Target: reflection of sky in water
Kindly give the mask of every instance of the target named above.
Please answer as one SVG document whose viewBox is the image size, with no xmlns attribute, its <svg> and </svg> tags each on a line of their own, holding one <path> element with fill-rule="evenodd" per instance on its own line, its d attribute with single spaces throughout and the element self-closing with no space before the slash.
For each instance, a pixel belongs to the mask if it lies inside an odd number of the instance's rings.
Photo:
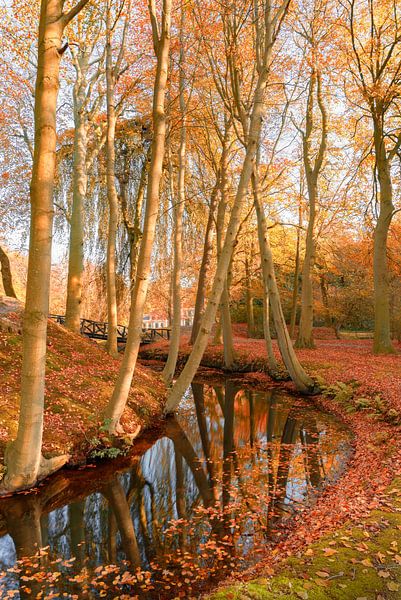
<svg viewBox="0 0 401 600">
<path fill-rule="evenodd" d="M 313 485 L 319 485 L 325 476 L 333 477 L 340 471 L 348 451 L 346 432 L 330 417 L 315 410 L 293 407 L 293 400 L 278 393 L 245 392 L 232 388 L 231 404 L 226 404 L 223 387 L 218 400 L 211 387 L 205 386 L 204 407 L 204 426 L 217 475 L 219 495 L 221 493 L 223 444 L 225 421 L 223 413 L 229 405 L 234 412 L 234 434 L 226 450 L 234 450 L 233 468 L 230 475 L 230 485 L 237 490 L 247 490 L 249 484 L 260 493 L 260 505 L 255 508 L 268 522 L 267 484 L 277 495 L 275 509 L 288 514 L 313 491 Z M 189 524 L 184 529 L 186 536 L 190 527 L 194 530 L 191 544 L 195 551 L 211 534 L 207 519 L 193 521 L 197 508 L 210 505 L 210 480 L 192 396 L 188 392 L 178 418 L 177 437 L 167 431 L 167 436 L 156 441 L 132 467 L 119 477 L 124 497 L 132 499 L 127 512 L 133 523 L 142 567 L 146 569 L 166 542 L 165 531 L 171 521 L 181 518 L 180 510 L 184 507 Z M 124 543 L 117 524 L 110 530 L 112 513 L 105 495 L 98 491 L 72 505 L 59 508 L 41 518 L 43 545 L 49 545 L 52 554 L 67 559 L 75 555 L 84 556 L 87 565 L 93 567 L 110 562 L 110 545 L 115 545 L 117 562 L 125 560 Z M 254 546 L 255 521 L 244 516 L 238 538 L 239 554 L 247 554 Z M 15 564 L 16 554 L 14 544 L 9 534 L 0 538 L 0 564 L 2 571 Z M 230 500 L 241 510 L 239 493 Z M 312 470 L 315 483 L 305 475 Z M 199 480 L 208 488 L 198 489 Z M 274 478 L 280 471 L 283 481 Z M 2 585 L 11 588 L 10 579 Z M 235 471 L 238 465 L 240 472 L 240 479 Z M 255 472 L 259 473 L 259 479 L 255 480 Z M 249 448 L 253 438 L 253 451 Z M 83 540 L 86 547 L 79 548 Z M 251 434 L 252 422 L 255 430 Z"/>
</svg>

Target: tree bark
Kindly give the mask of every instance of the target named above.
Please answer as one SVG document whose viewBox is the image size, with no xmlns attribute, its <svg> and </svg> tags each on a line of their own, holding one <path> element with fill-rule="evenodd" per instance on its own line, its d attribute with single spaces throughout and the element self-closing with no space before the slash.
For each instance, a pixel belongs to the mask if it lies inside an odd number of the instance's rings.
<svg viewBox="0 0 401 600">
<path fill-rule="evenodd" d="M 16 440 L 7 447 L 5 457 L 7 472 L 3 480 L 0 493 L 28 488 L 62 466 L 69 457 L 63 456 L 47 460 L 41 455 L 43 428 L 46 346 L 50 280 L 53 215 L 53 199 L 57 136 L 56 131 L 56 113 L 59 84 L 59 70 L 63 31 L 69 21 L 86 2 L 79 2 L 66 16 L 62 11 L 64 2 L 60 0 L 42 0 L 40 11 L 38 46 L 37 75 L 35 89 L 35 133 L 34 154 L 30 192 L 31 210 L 30 239 L 26 299 L 23 324 L 23 350 L 20 413 Z"/>
<path fill-rule="evenodd" d="M 10 297 L 17 298 L 17 296 L 13 286 L 12 272 L 11 270 L 10 261 L 7 254 L 0 245 L 0 264 L 1 268 L 2 280 L 4 291 L 6 296 Z"/>
<path fill-rule="evenodd" d="M 216 228 L 217 240 L 217 254 L 219 259 L 223 246 L 223 234 L 225 221 L 225 217 L 228 205 L 228 195 L 229 189 L 228 174 L 230 130 L 231 124 L 226 120 L 221 160 L 220 193 L 220 200 L 218 208 Z M 233 368 L 234 364 L 234 351 L 231 316 L 230 309 L 230 297 L 229 292 L 228 269 L 225 277 L 220 304 L 220 323 L 223 341 L 223 348 L 225 368 L 229 370 Z M 231 262 L 232 256 L 230 256 L 230 264 Z M 218 332 L 216 330 L 216 338 Z"/>
<path fill-rule="evenodd" d="M 82 279 L 84 267 L 83 239 L 84 235 L 83 224 L 83 204 L 86 196 L 88 179 L 86 166 L 87 154 L 87 123 L 85 105 L 86 96 L 85 91 L 85 79 L 87 74 L 89 57 L 85 51 L 79 59 L 79 69 L 73 91 L 74 113 L 74 147 L 73 170 L 73 197 L 70 228 L 70 236 L 67 293 L 65 326 L 72 331 L 79 333 L 80 329 L 82 293 Z"/>
<path fill-rule="evenodd" d="M 299 219 L 297 231 L 296 253 L 295 260 L 294 279 L 294 283 L 292 299 L 292 304 L 290 322 L 290 336 L 293 340 L 295 336 L 295 331 L 297 316 L 298 292 L 299 284 L 300 262 L 300 235 L 302 224 L 302 208 L 301 199 L 300 197 L 299 210 Z"/>
<path fill-rule="evenodd" d="M 256 172 L 252 177 L 254 201 L 257 217 L 259 242 L 262 264 L 262 273 L 264 281 L 264 285 L 268 290 L 272 315 L 277 335 L 278 344 L 282 358 L 291 378 L 299 391 L 307 394 L 314 393 L 316 389 L 314 381 L 306 374 L 295 353 L 287 328 L 281 304 L 279 292 L 275 275 L 274 264 L 268 236 L 268 230 L 265 215 L 260 201 L 259 194 L 258 177 Z"/>
<path fill-rule="evenodd" d="M 182 397 L 192 380 L 198 368 L 207 345 L 211 330 L 215 321 L 217 310 L 220 302 L 233 252 L 235 246 L 240 225 L 241 211 L 252 174 L 258 145 L 260 140 L 261 126 L 265 109 L 264 94 L 268 78 L 267 61 L 265 67 L 261 69 L 256 86 L 245 156 L 223 247 L 218 262 L 211 292 L 198 335 L 190 355 L 182 372 L 171 390 L 165 409 L 165 413 L 172 413 L 178 406 Z"/>
<path fill-rule="evenodd" d="M 105 418 L 109 422 L 109 431 L 114 432 L 121 430 L 119 423 L 126 404 L 132 381 L 142 334 L 142 323 L 143 313 L 148 287 L 156 222 L 159 208 L 159 192 L 162 174 L 165 145 L 166 126 L 165 117 L 165 97 L 167 81 L 170 40 L 170 29 L 172 0 L 163 0 L 163 10 L 160 37 L 154 3 L 150 3 L 149 7 L 153 33 L 155 53 L 157 58 L 157 68 L 154 87 L 153 112 L 154 132 L 152 143 L 152 154 L 148 180 L 146 209 L 144 227 L 138 263 L 136 279 L 132 294 L 128 334 L 126 348 L 113 394 L 105 412 Z"/>
<path fill-rule="evenodd" d="M 107 196 L 109 207 L 109 215 L 106 262 L 107 316 L 108 323 L 107 332 L 107 350 L 112 357 L 118 357 L 117 336 L 117 325 L 118 325 L 116 279 L 116 238 L 118 223 L 118 199 L 115 182 L 115 139 L 116 117 L 115 102 L 114 98 L 115 80 L 112 57 L 111 34 L 111 5 L 109 0 L 107 4 L 106 44 L 106 79 L 107 127 L 106 150 L 106 172 Z"/>
<path fill-rule="evenodd" d="M 182 243 L 183 223 L 183 218 L 185 203 L 186 149 L 187 138 L 186 115 L 187 108 L 186 97 L 185 58 L 184 40 L 185 24 L 185 7 L 181 3 L 180 44 L 179 71 L 179 95 L 180 115 L 181 119 L 178 174 L 178 196 L 177 201 L 174 206 L 174 261 L 172 277 L 172 300 L 173 318 L 168 357 L 163 372 L 163 378 L 168 386 L 172 382 L 175 372 L 179 349 L 181 330 L 182 296 L 181 282 L 183 255 Z"/>
<path fill-rule="evenodd" d="M 380 190 L 380 209 L 374 233 L 373 272 L 374 280 L 374 304 L 375 318 L 374 341 L 373 349 L 375 354 L 387 354 L 395 352 L 391 339 L 390 314 L 390 291 L 387 254 L 388 236 L 391 223 L 394 212 L 390 161 L 386 150 L 382 125 L 380 118 L 373 119 L 374 127 L 374 141 L 376 157 L 377 174 Z"/>
<path fill-rule="evenodd" d="M 313 333 L 313 289 L 312 272 L 314 267 L 316 250 L 315 229 L 316 215 L 318 200 L 318 180 L 322 167 L 327 145 L 327 114 L 323 99 L 321 84 L 321 75 L 313 64 L 310 80 L 308 99 L 307 104 L 305 132 L 303 134 L 303 158 L 308 191 L 309 207 L 309 215 L 306 239 L 305 253 L 302 274 L 301 308 L 301 312 L 298 336 L 296 344 L 297 348 L 314 348 Z M 317 101 L 322 118 L 321 133 L 321 138 L 316 158 L 312 165 L 311 155 L 312 151 L 311 145 L 314 128 L 314 96 L 317 85 Z M 314 50 L 312 60 L 315 61 Z"/>
<path fill-rule="evenodd" d="M 195 306 L 194 317 L 190 341 L 190 345 L 193 345 L 198 334 L 205 303 L 207 278 L 209 270 L 213 247 L 213 238 L 212 240 L 214 218 L 217 205 L 218 196 L 219 176 L 217 176 L 216 184 L 212 192 L 209 210 L 208 220 L 206 226 L 202 259 L 199 274 Z"/>
</svg>

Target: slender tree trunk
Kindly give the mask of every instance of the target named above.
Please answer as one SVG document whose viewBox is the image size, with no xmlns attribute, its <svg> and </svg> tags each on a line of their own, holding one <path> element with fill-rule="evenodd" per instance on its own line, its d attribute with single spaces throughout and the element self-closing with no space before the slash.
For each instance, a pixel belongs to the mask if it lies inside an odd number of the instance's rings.
<svg viewBox="0 0 401 600">
<path fill-rule="evenodd" d="M 172 0 L 163 0 L 162 24 L 159 38 L 159 29 L 157 25 L 157 16 L 150 5 L 150 12 L 157 63 L 157 68 L 154 89 L 153 111 L 154 133 L 152 143 L 152 154 L 148 181 L 145 219 L 137 270 L 137 275 L 132 295 L 129 326 L 126 348 L 113 394 L 105 412 L 105 417 L 109 422 L 110 431 L 115 432 L 121 429 L 119 423 L 126 404 L 132 381 L 142 334 L 142 323 L 143 313 L 148 287 L 155 229 L 159 206 L 159 192 L 162 174 L 165 145 L 166 124 L 165 119 L 165 96 L 167 80 L 169 50 L 170 42 L 170 29 Z"/>
<path fill-rule="evenodd" d="M 248 257 L 246 257 L 245 262 L 245 270 L 246 288 L 245 292 L 246 296 L 246 307 L 247 323 L 247 327 L 248 337 L 251 338 L 254 336 L 255 332 L 254 308 L 253 303 L 253 297 L 252 292 L 251 285 L 250 267 Z"/>
<path fill-rule="evenodd" d="M 315 241 L 314 237 L 316 197 L 316 191 L 315 186 L 311 186 L 309 197 L 309 218 L 307 231 L 305 252 L 302 273 L 301 310 L 298 338 L 296 344 L 297 348 L 314 348 L 313 333 L 313 318 L 314 314 L 313 307 L 313 291 L 312 272 L 315 262 Z"/>
<path fill-rule="evenodd" d="M 374 138 L 376 155 L 377 173 L 380 189 L 380 210 L 375 229 L 374 238 L 373 270 L 374 280 L 374 301 L 375 319 L 374 342 L 373 350 L 375 354 L 386 354 L 395 352 L 391 339 L 390 314 L 390 291 L 387 254 L 388 234 L 394 212 L 392 183 L 391 179 L 390 164 L 386 151 L 382 126 L 378 120 L 374 120 Z"/>
<path fill-rule="evenodd" d="M 209 270 L 213 247 L 213 241 L 212 237 L 213 229 L 214 217 L 217 205 L 219 179 L 217 176 L 217 180 L 211 196 L 208 219 L 205 232 L 204 245 L 201 266 L 200 266 L 198 283 L 193 324 L 190 341 L 190 345 L 193 345 L 198 334 L 206 296 L 206 288 L 207 278 Z"/>
<path fill-rule="evenodd" d="M 228 152 L 230 133 L 230 123 L 226 122 L 225 134 L 224 136 L 221 163 L 220 190 L 220 201 L 218 209 L 216 229 L 217 239 L 217 247 L 218 259 L 222 251 L 224 241 L 223 236 L 225 217 L 228 205 L 228 194 L 229 190 L 228 173 L 228 167 L 229 157 Z M 234 350 L 230 306 L 230 300 L 228 280 L 228 270 L 227 270 L 222 291 L 220 305 L 220 323 L 223 340 L 223 348 L 225 368 L 231 370 L 234 365 Z"/>
<path fill-rule="evenodd" d="M 23 327 L 23 350 L 20 413 L 16 440 L 7 447 L 5 458 L 7 472 L 0 487 L 2 492 L 28 488 L 64 464 L 69 457 L 63 456 L 47 460 L 41 456 L 43 426 L 45 370 L 47 328 L 49 301 L 53 215 L 53 200 L 56 148 L 56 113 L 59 84 L 59 68 L 64 28 L 86 2 L 79 2 L 72 12 L 63 15 L 63 0 L 42 0 L 40 12 L 38 47 L 37 76 L 35 91 L 35 133 L 34 154 L 30 192 L 31 212 L 30 240 L 26 297 Z"/>
<path fill-rule="evenodd" d="M 4 291 L 6 296 L 11 297 L 17 298 L 13 285 L 12 273 L 10 263 L 8 256 L 2 247 L 0 245 L 0 264 L 1 268 L 2 280 Z"/>
<path fill-rule="evenodd" d="M 301 312 L 298 336 L 296 344 L 297 348 L 314 348 L 313 333 L 313 286 L 312 273 L 314 268 L 316 247 L 315 232 L 315 226 L 318 201 L 318 180 L 323 165 L 327 144 L 327 112 L 323 100 L 321 80 L 321 76 L 314 63 L 311 72 L 306 114 L 306 124 L 303 136 L 303 159 L 307 184 L 309 204 L 309 216 L 306 239 L 305 253 L 302 274 Z M 317 85 L 317 103 L 322 117 L 321 138 L 316 158 L 312 162 L 312 140 L 314 129 L 314 92 Z M 311 60 L 316 61 L 313 47 Z"/>
<path fill-rule="evenodd" d="M 219 258 L 211 292 L 198 335 L 190 355 L 182 372 L 171 390 L 165 410 L 166 413 L 172 413 L 180 403 L 182 397 L 192 380 L 203 356 L 216 316 L 236 241 L 240 225 L 241 211 L 253 171 L 256 153 L 260 138 L 261 124 L 265 110 L 264 93 L 268 77 L 268 70 L 264 67 L 259 75 L 255 95 L 244 162 L 242 168 L 237 191 L 232 210 L 224 244 Z"/>
<path fill-rule="evenodd" d="M 303 393 L 314 393 L 315 389 L 315 385 L 312 379 L 306 374 L 299 361 L 296 355 L 290 338 L 282 309 L 280 297 L 275 274 L 273 259 L 268 236 L 268 230 L 265 215 L 260 201 L 259 194 L 258 177 L 256 172 L 252 178 L 253 187 L 254 201 L 257 217 L 259 242 L 262 264 L 262 271 L 264 282 L 264 286 L 268 289 L 271 309 L 277 336 L 277 340 L 282 358 L 291 378 L 299 391 Z"/>
<path fill-rule="evenodd" d="M 290 323 L 290 336 L 293 340 L 295 336 L 295 331 L 297 315 L 298 295 L 299 280 L 300 266 L 300 243 L 301 235 L 300 235 L 302 224 L 302 208 L 301 199 L 300 197 L 299 212 L 299 220 L 297 232 L 296 253 L 295 259 L 294 282 Z"/>
<path fill-rule="evenodd" d="M 173 317 L 169 351 L 167 361 L 163 371 L 163 378 L 168 386 L 172 382 L 175 372 L 179 349 L 181 333 L 181 320 L 182 306 L 181 297 L 182 293 L 181 286 L 182 264 L 183 260 L 182 243 L 183 218 L 185 203 L 186 147 L 187 139 L 186 114 L 187 107 L 185 93 L 186 95 L 185 61 L 184 36 L 185 28 L 185 7 L 181 3 L 180 43 L 179 74 L 179 97 L 181 124 L 180 135 L 178 179 L 178 198 L 174 206 L 174 261 L 172 277 L 172 297 Z"/>
<path fill-rule="evenodd" d="M 263 323 L 264 337 L 265 341 L 268 360 L 269 369 L 272 374 L 276 372 L 278 367 L 273 348 L 270 326 L 270 315 L 269 292 L 266 286 L 265 291 L 263 297 Z"/>
<path fill-rule="evenodd" d="M 106 80 L 107 88 L 106 92 L 107 110 L 106 168 L 107 195 L 109 207 L 109 216 L 106 263 L 107 307 L 108 321 L 107 336 L 107 350 L 112 357 L 118 357 L 117 336 L 117 327 L 118 323 L 116 281 L 116 238 L 118 223 L 118 199 L 115 182 L 115 139 L 116 117 L 114 98 L 115 79 L 112 58 L 111 33 L 111 6 L 109 1 L 107 5 L 106 46 Z"/>
<path fill-rule="evenodd" d="M 88 57 L 84 54 L 80 62 L 80 73 L 73 92 L 74 108 L 74 122 L 75 126 L 74 135 L 73 184 L 73 199 L 71 216 L 68 273 L 66 311 L 66 327 L 72 331 L 79 333 L 80 329 L 82 293 L 82 279 L 84 267 L 83 239 L 84 235 L 83 216 L 83 204 L 86 196 L 88 179 L 86 166 L 87 152 L 87 125 L 84 105 L 85 101 L 85 85 L 81 78 L 86 76 L 87 71 Z"/>
</svg>

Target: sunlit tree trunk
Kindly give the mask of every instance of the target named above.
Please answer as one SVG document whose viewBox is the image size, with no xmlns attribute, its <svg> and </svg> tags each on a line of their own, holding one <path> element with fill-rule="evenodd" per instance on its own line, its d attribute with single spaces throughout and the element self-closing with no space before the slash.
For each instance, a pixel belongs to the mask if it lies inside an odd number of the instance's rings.
<svg viewBox="0 0 401 600">
<path fill-rule="evenodd" d="M 203 253 L 200 267 L 195 305 L 194 317 L 190 341 L 191 346 L 194 343 L 198 334 L 206 296 L 206 286 L 207 280 L 213 248 L 213 227 L 218 197 L 219 180 L 217 179 L 216 184 L 212 192 L 207 223 L 205 232 Z"/>
<path fill-rule="evenodd" d="M 257 172 L 252 178 L 254 199 L 254 203 L 257 215 L 258 233 L 262 265 L 262 273 L 264 281 L 264 285 L 268 290 L 272 315 L 276 331 L 279 349 L 284 363 L 297 389 L 303 393 L 311 393 L 315 391 L 315 385 L 312 379 L 306 374 L 295 353 L 288 331 L 283 312 L 275 274 L 274 263 L 269 241 L 267 223 L 263 208 L 260 201 L 258 179 Z"/>
<path fill-rule="evenodd" d="M 42 0 L 40 12 L 38 47 L 37 76 L 35 91 L 35 133 L 34 154 L 30 192 L 31 212 L 30 239 L 26 299 L 23 326 L 23 350 L 20 413 L 16 440 L 7 447 L 5 458 L 7 472 L 2 483 L 2 491 L 12 491 L 29 487 L 63 465 L 69 457 L 63 456 L 47 460 L 41 456 L 43 426 L 45 369 L 48 309 L 49 301 L 53 215 L 53 200 L 56 148 L 56 111 L 59 86 L 59 63 L 63 52 L 61 40 L 65 26 L 81 10 L 88 0 L 79 1 L 68 13 L 63 14 L 63 0 Z"/>
<path fill-rule="evenodd" d="M 222 251 L 224 241 L 223 236 L 226 212 L 229 206 L 228 201 L 229 188 L 228 175 L 229 160 L 230 122 L 226 120 L 225 132 L 223 142 L 221 165 L 220 188 L 220 200 L 218 208 L 216 227 L 217 241 L 217 247 L 218 259 Z M 230 308 L 229 282 L 228 271 L 225 277 L 220 304 L 220 323 L 223 342 L 223 349 L 225 368 L 232 369 L 234 365 L 234 349 Z M 217 337 L 218 331 L 215 332 Z"/>
<path fill-rule="evenodd" d="M 261 69 L 256 88 L 245 156 L 223 247 L 220 254 L 212 287 L 207 306 L 203 316 L 199 332 L 191 353 L 182 372 L 171 390 L 165 409 L 165 413 L 171 413 L 177 408 L 183 395 L 194 377 L 206 348 L 216 316 L 236 241 L 241 219 L 241 212 L 253 171 L 257 148 L 260 140 L 261 125 L 265 109 L 264 94 L 268 78 L 267 62 L 265 62 L 265 68 Z"/>
<path fill-rule="evenodd" d="M 157 68 L 154 88 L 153 111 L 153 125 L 152 156 L 149 170 L 146 207 L 144 225 L 135 283 L 132 294 L 128 335 L 126 347 L 119 373 L 112 397 L 105 411 L 105 418 L 108 422 L 110 431 L 117 432 L 120 428 L 119 423 L 126 404 L 132 381 L 142 334 L 142 323 L 144 307 L 148 288 L 155 229 L 159 206 L 159 192 L 162 174 L 165 145 L 166 124 L 165 119 L 165 96 L 167 80 L 169 50 L 170 42 L 170 28 L 172 0 L 163 0 L 162 24 L 159 31 L 155 2 L 151 0 L 149 6 L 153 35 L 155 53 L 157 58 Z"/>
<path fill-rule="evenodd" d="M 107 331 L 107 348 L 110 355 L 114 357 L 118 356 L 117 339 L 117 327 L 118 323 L 116 281 L 116 238 L 118 223 L 118 199 L 115 181 L 115 140 L 116 116 L 114 93 L 115 85 L 115 80 L 111 45 L 112 27 L 111 4 L 108 0 L 106 12 L 106 76 L 107 130 L 106 153 L 106 174 L 107 196 L 109 208 L 109 216 L 106 261 L 107 303 L 108 326 Z"/>
<path fill-rule="evenodd" d="M 181 120 L 178 173 L 178 188 L 177 200 L 174 205 L 174 260 L 172 278 L 172 302 L 173 316 L 169 350 L 167 361 L 163 371 L 163 378 L 168 386 L 173 379 L 178 356 L 181 331 L 181 319 L 182 307 L 181 297 L 182 293 L 181 286 L 181 282 L 183 255 L 182 241 L 183 219 L 185 204 L 186 147 L 187 141 L 186 113 L 187 111 L 185 65 L 185 51 L 184 44 L 185 22 L 185 7 L 181 3 L 180 44 L 179 73 L 179 94 L 180 116 Z"/>
<path fill-rule="evenodd" d="M 302 224 L 302 208 L 301 199 L 300 197 L 299 212 L 299 221 L 297 230 L 296 253 L 295 258 L 294 281 L 290 322 L 290 336 L 293 340 L 295 336 L 295 331 L 297 315 L 298 299 L 299 276 L 300 272 L 300 243 L 301 235 L 300 235 Z"/>
<path fill-rule="evenodd" d="M 7 254 L 0 245 L 0 264 L 1 268 L 2 280 L 4 291 L 6 296 L 17 298 L 13 285 L 12 273 L 9 259 Z"/>
<path fill-rule="evenodd" d="M 374 235 L 373 269 L 374 281 L 374 299 L 375 319 L 374 342 L 374 353 L 379 354 L 393 353 L 395 351 L 391 341 L 390 312 L 390 291 L 387 252 L 389 230 L 394 212 L 390 162 L 385 148 L 384 135 L 380 118 L 374 119 L 374 140 L 377 168 L 377 174 L 380 190 L 379 214 L 376 225 Z"/>
<path fill-rule="evenodd" d="M 85 104 L 86 97 L 85 90 L 85 79 L 87 75 L 89 56 L 85 52 L 77 59 L 78 63 L 77 80 L 73 90 L 74 114 L 74 122 L 75 126 L 74 133 L 73 174 L 73 198 L 70 225 L 70 237 L 67 290 L 66 313 L 66 327 L 79 334 L 80 328 L 82 293 L 82 278 L 84 267 L 83 239 L 84 235 L 83 226 L 83 204 L 86 196 L 88 179 L 86 166 L 87 152 L 87 128 Z"/>
<path fill-rule="evenodd" d="M 310 78 L 308 99 L 307 104 L 305 132 L 303 132 L 303 158 L 308 192 L 309 208 L 309 215 L 302 272 L 301 310 L 299 330 L 296 346 L 300 348 L 314 348 L 313 333 L 313 283 L 312 274 L 315 262 L 316 245 L 315 234 L 315 228 L 318 199 L 318 181 L 322 168 L 327 146 L 327 112 L 324 104 L 322 92 L 321 76 L 313 65 Z M 317 86 L 317 102 L 321 115 L 321 137 L 317 155 L 314 162 L 311 157 L 312 151 L 312 138 L 314 131 L 314 95 Z"/>
<path fill-rule="evenodd" d="M 263 303 L 263 326 L 264 336 L 268 360 L 269 371 L 273 374 L 277 371 L 277 367 L 278 367 L 273 348 L 270 325 L 270 312 L 269 291 L 267 287 L 268 286 L 264 286 Z"/>
<path fill-rule="evenodd" d="M 246 290 L 245 288 L 246 302 L 246 307 L 247 325 L 248 337 L 252 338 L 255 333 L 255 324 L 254 311 L 252 289 L 252 285 L 250 271 L 250 266 L 248 256 L 245 259 L 245 282 Z"/>
</svg>

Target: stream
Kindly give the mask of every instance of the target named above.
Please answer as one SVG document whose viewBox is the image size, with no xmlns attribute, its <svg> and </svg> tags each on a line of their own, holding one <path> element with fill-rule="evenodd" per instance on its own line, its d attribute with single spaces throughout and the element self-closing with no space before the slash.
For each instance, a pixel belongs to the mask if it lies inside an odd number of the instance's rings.
<svg viewBox="0 0 401 600">
<path fill-rule="evenodd" d="M 337 419 L 280 390 L 257 391 L 241 386 L 241 381 L 228 379 L 218 383 L 193 383 L 182 402 L 176 417 L 168 419 L 161 429 L 147 434 L 139 440 L 130 456 L 100 463 L 95 467 L 60 472 L 33 493 L 21 494 L 0 501 L 0 598 L 130 598 L 159 599 L 196 597 L 223 578 L 252 564 L 268 543 L 273 546 L 286 534 L 282 524 L 296 512 L 311 503 L 326 483 L 337 479 L 344 469 L 351 451 L 349 432 Z"/>
</svg>

